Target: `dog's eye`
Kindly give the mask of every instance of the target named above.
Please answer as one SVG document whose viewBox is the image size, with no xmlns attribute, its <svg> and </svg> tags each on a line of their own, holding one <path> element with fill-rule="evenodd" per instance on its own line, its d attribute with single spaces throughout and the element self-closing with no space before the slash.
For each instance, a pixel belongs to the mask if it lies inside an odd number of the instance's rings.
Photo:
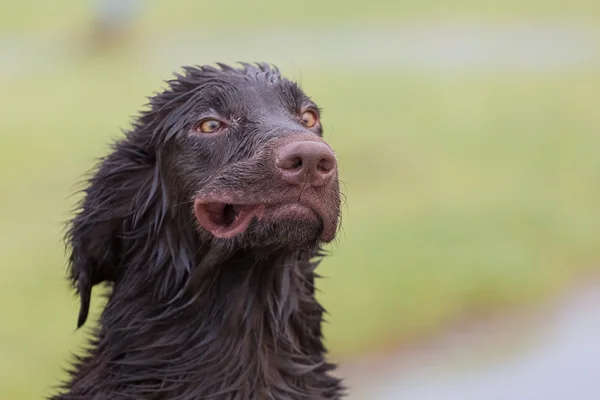
<svg viewBox="0 0 600 400">
<path fill-rule="evenodd" d="M 307 110 L 302 113 L 301 118 L 303 123 L 306 127 L 310 128 L 314 127 L 317 123 L 318 121 L 318 117 L 317 113 L 313 110 Z"/>
<path fill-rule="evenodd" d="M 198 132 L 210 134 L 208 133 L 214 133 L 224 128 L 224 123 L 218 120 L 208 118 L 210 119 L 205 119 L 201 121 L 200 122 L 196 127 L 195 130 Z"/>
</svg>

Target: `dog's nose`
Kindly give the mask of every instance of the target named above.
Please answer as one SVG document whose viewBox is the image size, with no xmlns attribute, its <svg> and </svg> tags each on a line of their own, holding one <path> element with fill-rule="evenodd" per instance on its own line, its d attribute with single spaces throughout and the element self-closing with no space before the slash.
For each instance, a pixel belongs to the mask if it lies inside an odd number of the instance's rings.
<svg viewBox="0 0 600 400">
<path fill-rule="evenodd" d="M 276 165 L 282 174 L 284 179 L 291 184 L 298 185 L 323 186 L 327 184 L 335 174 L 336 166 L 336 159 L 334 153 L 325 143 L 312 141 L 295 141 L 281 146 L 276 151 Z"/>
</svg>

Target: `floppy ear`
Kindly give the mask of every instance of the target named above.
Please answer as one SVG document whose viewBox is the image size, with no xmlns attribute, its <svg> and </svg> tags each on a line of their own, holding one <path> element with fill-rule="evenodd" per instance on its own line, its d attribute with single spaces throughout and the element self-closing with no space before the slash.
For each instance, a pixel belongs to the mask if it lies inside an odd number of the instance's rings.
<svg viewBox="0 0 600 400">
<path fill-rule="evenodd" d="M 101 160 L 98 169 L 87 182 L 87 188 L 83 190 L 84 196 L 79 204 L 76 216 L 70 221 L 65 238 L 67 251 L 70 251 L 69 264 L 69 275 L 72 284 L 80 297 L 80 309 L 77 326 L 81 327 L 86 321 L 89 310 L 92 286 L 106 281 L 115 283 L 123 273 L 123 252 L 130 244 L 125 241 L 138 218 L 148 212 L 162 197 L 159 184 L 147 190 L 148 180 L 153 180 L 157 169 L 155 159 L 140 147 L 134 145 L 129 141 L 124 140 L 115 145 L 112 154 Z M 152 189 L 151 193 L 144 192 Z"/>
<path fill-rule="evenodd" d="M 183 120 L 175 111 L 193 95 L 197 86 L 196 78 L 190 69 L 184 77 L 177 75 L 177 79 L 168 82 L 169 88 L 150 99 L 150 109 L 142 114 L 133 125 L 133 130 L 127 133 L 125 138 L 114 145 L 111 154 L 101 160 L 95 173 L 89 180 L 75 217 L 71 221 L 65 238 L 67 251 L 70 251 L 69 272 L 71 282 L 81 298 L 78 327 L 84 324 L 88 316 L 92 287 L 105 281 L 116 282 L 123 277 L 125 264 L 145 269 L 145 276 L 154 277 L 153 288 L 160 295 L 166 295 L 187 277 L 192 268 L 197 243 L 192 243 L 194 226 L 185 226 L 185 210 L 175 214 L 179 219 L 176 223 L 169 215 L 176 200 L 169 197 L 168 183 L 162 170 L 160 154 L 156 150 L 182 129 Z"/>
</svg>

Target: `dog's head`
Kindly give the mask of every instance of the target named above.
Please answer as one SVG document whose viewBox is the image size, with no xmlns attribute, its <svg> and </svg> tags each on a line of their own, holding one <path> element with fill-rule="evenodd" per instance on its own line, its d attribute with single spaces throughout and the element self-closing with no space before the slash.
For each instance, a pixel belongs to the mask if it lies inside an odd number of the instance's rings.
<svg viewBox="0 0 600 400">
<path fill-rule="evenodd" d="M 185 73 L 168 82 L 168 89 L 150 98 L 150 108 L 139 117 L 124 138 L 115 144 L 112 152 L 102 160 L 84 192 L 85 196 L 67 234 L 67 243 L 71 251 L 71 276 L 82 298 L 79 325 L 86 320 L 92 286 L 103 281 L 117 282 L 121 279 L 135 279 L 140 286 L 168 295 L 177 282 L 184 282 L 202 262 L 202 257 L 216 250 L 231 254 L 237 251 L 264 253 L 318 248 L 318 244 L 334 240 L 340 215 L 340 197 L 336 156 L 323 138 L 320 109 L 296 84 L 282 77 L 277 69 L 264 64 L 254 65 L 245 64 L 239 69 L 227 66 L 186 68 Z M 162 275 L 161 282 L 152 281 Z"/>
<path fill-rule="evenodd" d="M 173 86 L 189 85 L 189 96 L 168 118 L 176 123 L 157 138 L 156 149 L 161 152 L 174 181 L 173 190 L 180 191 L 182 200 L 193 200 L 193 208 L 200 232 L 207 241 L 233 241 L 236 245 L 250 248 L 268 246 L 299 247 L 319 241 L 329 242 L 334 238 L 338 222 L 340 201 L 336 157 L 327 143 L 323 140 L 319 108 L 297 85 L 282 77 L 277 70 L 265 66 L 247 67 L 240 70 L 227 67 L 220 69 L 205 68 L 188 70 L 188 74 L 177 81 Z"/>
</svg>

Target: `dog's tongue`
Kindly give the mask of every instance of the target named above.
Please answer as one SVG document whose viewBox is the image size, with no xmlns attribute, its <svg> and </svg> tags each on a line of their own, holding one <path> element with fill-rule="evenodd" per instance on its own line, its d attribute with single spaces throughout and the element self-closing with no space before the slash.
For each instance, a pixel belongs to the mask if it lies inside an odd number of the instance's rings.
<svg viewBox="0 0 600 400">
<path fill-rule="evenodd" d="M 258 206 L 252 205 L 231 205 L 223 203 L 203 203 L 196 199 L 194 205 L 194 209 L 196 217 L 199 223 L 203 228 L 212 233 L 215 237 L 224 239 L 233 237 L 245 231 L 254 217 L 257 216 Z"/>
</svg>

